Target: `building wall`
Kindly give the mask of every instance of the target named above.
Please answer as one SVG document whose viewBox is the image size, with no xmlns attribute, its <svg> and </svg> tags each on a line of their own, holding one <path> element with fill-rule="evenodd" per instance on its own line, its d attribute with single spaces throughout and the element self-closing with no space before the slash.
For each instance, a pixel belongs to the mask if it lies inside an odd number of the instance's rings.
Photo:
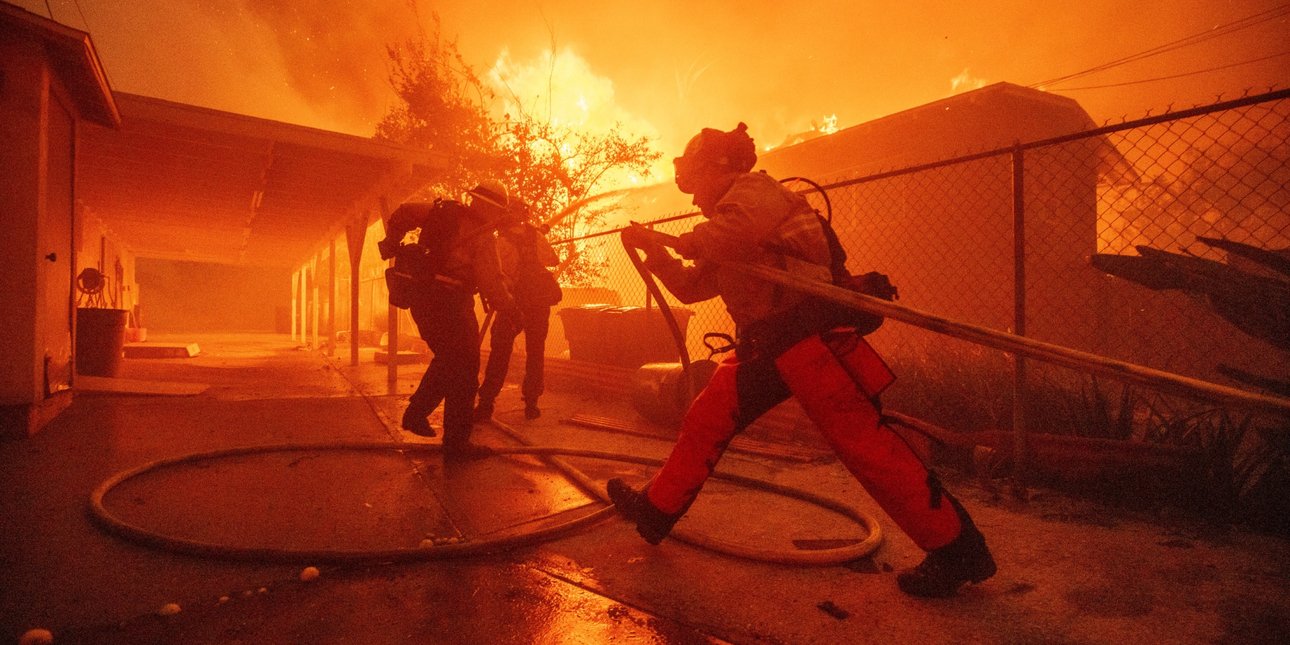
<svg viewBox="0 0 1290 645">
<path fill-rule="evenodd" d="M 29 404 L 36 400 L 35 375 L 35 326 L 36 270 L 35 253 L 42 170 L 41 129 L 48 73 L 35 43 L 16 39 L 11 33 L 0 36 L 0 72 L 4 75 L 0 89 L 0 173 L 4 178 L 5 189 L 0 192 L 0 213 L 4 221 L 5 235 L 0 236 L 0 296 L 5 304 L 0 309 L 0 326 L 6 332 L 0 335 L 0 405 Z"/>
<path fill-rule="evenodd" d="M 0 434 L 24 436 L 34 431 L 70 402 L 71 327 L 70 312 L 71 269 L 74 262 L 70 237 L 74 226 L 71 209 L 73 140 L 76 116 L 65 91 L 52 73 L 40 43 L 8 30 L 0 36 L 0 176 L 4 176 L 5 190 L 0 193 L 0 205 L 5 233 L 0 239 L 0 325 L 0 373 Z"/>
</svg>

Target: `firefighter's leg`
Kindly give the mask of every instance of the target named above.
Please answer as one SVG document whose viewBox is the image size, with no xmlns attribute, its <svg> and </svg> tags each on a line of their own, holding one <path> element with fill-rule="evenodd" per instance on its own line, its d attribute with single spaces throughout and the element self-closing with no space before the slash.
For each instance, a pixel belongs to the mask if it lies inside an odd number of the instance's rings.
<svg viewBox="0 0 1290 645">
<path fill-rule="evenodd" d="M 538 399 L 544 391 L 544 359 L 545 345 L 549 330 L 550 308 L 545 306 L 526 308 L 523 312 L 523 331 L 525 339 L 525 370 L 521 391 L 525 404 L 525 417 L 533 420 L 541 415 L 537 404 Z"/>
<path fill-rule="evenodd" d="M 494 402 L 504 383 L 509 367 L 514 341 L 520 330 L 520 316 L 516 310 L 506 310 L 498 312 L 491 328 L 490 337 L 490 355 L 484 370 L 484 379 L 478 390 L 478 402 L 473 415 L 476 420 L 483 420 L 491 417 L 494 409 Z"/>
<path fill-rule="evenodd" d="M 721 362 L 703 391 L 698 395 L 685 415 L 679 437 L 668 458 L 643 492 L 634 491 L 619 479 L 610 479 L 607 489 L 620 513 L 636 522 L 638 532 L 648 541 L 655 544 L 662 540 L 693 501 L 708 478 L 734 435 L 787 397 L 788 391 L 769 361 L 759 359 L 741 361 L 732 356 Z"/>
<path fill-rule="evenodd" d="M 443 401 L 442 362 L 439 358 L 444 334 L 445 323 L 440 312 L 430 307 L 412 307 L 411 313 L 420 335 L 432 351 L 433 357 L 411 397 L 402 417 L 401 426 L 405 429 L 420 436 L 433 437 L 436 433 L 425 418 Z"/>
<path fill-rule="evenodd" d="M 817 335 L 798 344 L 776 360 L 781 374 L 806 413 L 819 428 L 849 470 L 892 519 L 919 546 L 930 553 L 928 561 L 936 560 L 935 570 L 924 571 L 909 585 L 909 574 L 901 574 L 900 585 L 906 592 L 928 596 L 952 595 L 965 581 L 980 582 L 994 573 L 995 566 L 983 539 L 961 505 L 948 494 L 901 437 L 880 422 L 880 414 L 863 385 L 886 382 L 874 375 L 886 372 L 881 360 L 862 339 L 852 338 L 850 343 L 828 345 Z"/>
<path fill-rule="evenodd" d="M 444 415 L 444 451 L 451 451 L 468 443 L 472 422 L 472 409 L 478 385 L 479 359 L 479 344 L 477 321 L 472 307 L 459 307 L 450 312 L 450 322 L 443 347 Z"/>
</svg>

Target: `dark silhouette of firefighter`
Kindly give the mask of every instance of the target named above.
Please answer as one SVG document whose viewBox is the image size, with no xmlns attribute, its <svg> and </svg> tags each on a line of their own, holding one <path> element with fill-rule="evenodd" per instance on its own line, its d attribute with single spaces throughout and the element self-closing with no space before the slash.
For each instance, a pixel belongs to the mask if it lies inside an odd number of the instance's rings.
<svg viewBox="0 0 1290 645">
<path fill-rule="evenodd" d="M 677 442 L 667 460 L 642 491 L 635 490 L 617 478 L 609 480 L 606 490 L 621 514 L 634 522 L 640 535 L 653 545 L 661 541 L 693 502 L 733 436 L 789 396 L 795 397 L 849 470 L 904 532 L 928 553 L 923 563 L 898 575 L 898 586 L 909 594 L 937 597 L 953 595 L 965 582 L 979 582 L 995 574 L 996 567 L 984 539 L 961 504 L 945 490 L 904 441 L 881 421 L 879 395 L 895 378 L 881 358 L 840 312 L 839 308 L 784 287 L 746 277 L 722 261 L 739 261 L 776 267 L 817 268 L 821 278 L 828 281 L 833 254 L 823 221 L 805 199 L 766 174 L 750 172 L 756 161 L 755 146 L 743 123 L 729 133 L 707 128 L 690 140 L 682 156 L 674 160 L 677 187 L 692 198 L 707 219 L 677 238 L 667 238 L 636 224 L 623 231 L 624 243 L 646 251 L 648 267 L 681 302 L 690 303 L 721 296 L 736 326 L 736 350 L 723 360 L 685 415 Z M 694 265 L 687 265 L 667 251 L 665 241 Z"/>
<path fill-rule="evenodd" d="M 449 457 L 466 455 L 478 447 L 469 443 L 480 360 L 478 322 L 475 315 L 474 293 L 479 292 L 487 305 L 498 311 L 511 311 L 515 303 L 504 282 L 495 243 L 495 230 L 508 206 L 508 190 L 499 182 L 488 179 L 469 191 L 469 206 L 451 201 L 403 204 L 388 218 L 387 237 L 379 245 L 383 257 L 396 257 L 395 268 L 407 263 L 411 277 L 408 289 L 399 289 L 391 282 L 391 303 L 406 302 L 420 335 L 434 355 L 401 419 L 403 429 L 421 436 L 436 436 L 426 417 L 443 402 L 444 454 Z M 417 244 L 399 244 L 406 232 L 420 228 Z"/>
<path fill-rule="evenodd" d="M 516 303 L 513 309 L 498 311 L 491 330 L 490 352 L 479 391 L 474 417 L 477 421 L 491 418 L 497 397 L 506 379 L 515 339 L 522 332 L 525 338 L 525 370 L 521 387 L 525 419 L 537 419 L 541 413 L 537 403 L 544 390 L 544 350 L 549 328 L 550 308 L 562 299 L 561 288 L 549 268 L 559 265 L 559 257 L 546 238 L 543 229 L 530 223 L 527 205 L 515 201 L 498 229 L 497 245 L 503 274 Z"/>
</svg>

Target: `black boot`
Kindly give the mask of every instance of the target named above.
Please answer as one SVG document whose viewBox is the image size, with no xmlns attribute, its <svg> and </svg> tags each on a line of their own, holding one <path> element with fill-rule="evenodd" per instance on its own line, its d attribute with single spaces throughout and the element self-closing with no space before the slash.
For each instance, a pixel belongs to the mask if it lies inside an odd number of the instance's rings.
<svg viewBox="0 0 1290 645">
<path fill-rule="evenodd" d="M 402 428 L 416 435 L 424 437 L 435 437 L 436 433 L 432 426 L 428 423 L 427 415 L 409 406 L 405 411 L 402 417 L 401 424 Z"/>
<path fill-rule="evenodd" d="M 535 401 L 526 401 L 524 415 L 526 419 L 531 420 L 538 419 L 541 415 L 541 411 L 537 406 Z"/>
<path fill-rule="evenodd" d="M 636 491 L 620 479 L 614 477 L 607 482 L 606 491 L 619 514 L 635 523 L 637 532 L 650 544 L 657 545 L 669 534 L 679 517 L 669 515 L 654 507 L 643 492 Z"/>
<path fill-rule="evenodd" d="M 929 552 L 922 563 L 899 574 L 897 580 L 899 588 L 906 593 L 917 596 L 942 598 L 953 596 L 962 585 L 968 582 L 979 583 L 994 575 L 997 567 L 982 535 L 958 501 L 944 492 L 944 499 L 949 500 L 959 516 L 961 524 L 960 534 L 951 543 Z"/>
</svg>

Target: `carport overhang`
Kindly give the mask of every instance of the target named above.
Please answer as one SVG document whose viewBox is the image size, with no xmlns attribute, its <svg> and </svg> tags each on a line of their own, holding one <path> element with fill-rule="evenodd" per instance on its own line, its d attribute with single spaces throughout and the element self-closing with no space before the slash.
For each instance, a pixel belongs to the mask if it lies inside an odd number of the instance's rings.
<svg viewBox="0 0 1290 645">
<path fill-rule="evenodd" d="M 353 224 L 367 225 L 379 218 L 382 201 L 393 205 L 436 178 L 446 165 L 439 155 L 370 139 L 119 92 L 114 95 L 121 117 L 119 130 L 91 125 L 81 129 L 78 140 L 76 197 L 80 206 L 103 226 L 105 234 L 135 257 L 250 266 L 299 267 Z"/>
</svg>

